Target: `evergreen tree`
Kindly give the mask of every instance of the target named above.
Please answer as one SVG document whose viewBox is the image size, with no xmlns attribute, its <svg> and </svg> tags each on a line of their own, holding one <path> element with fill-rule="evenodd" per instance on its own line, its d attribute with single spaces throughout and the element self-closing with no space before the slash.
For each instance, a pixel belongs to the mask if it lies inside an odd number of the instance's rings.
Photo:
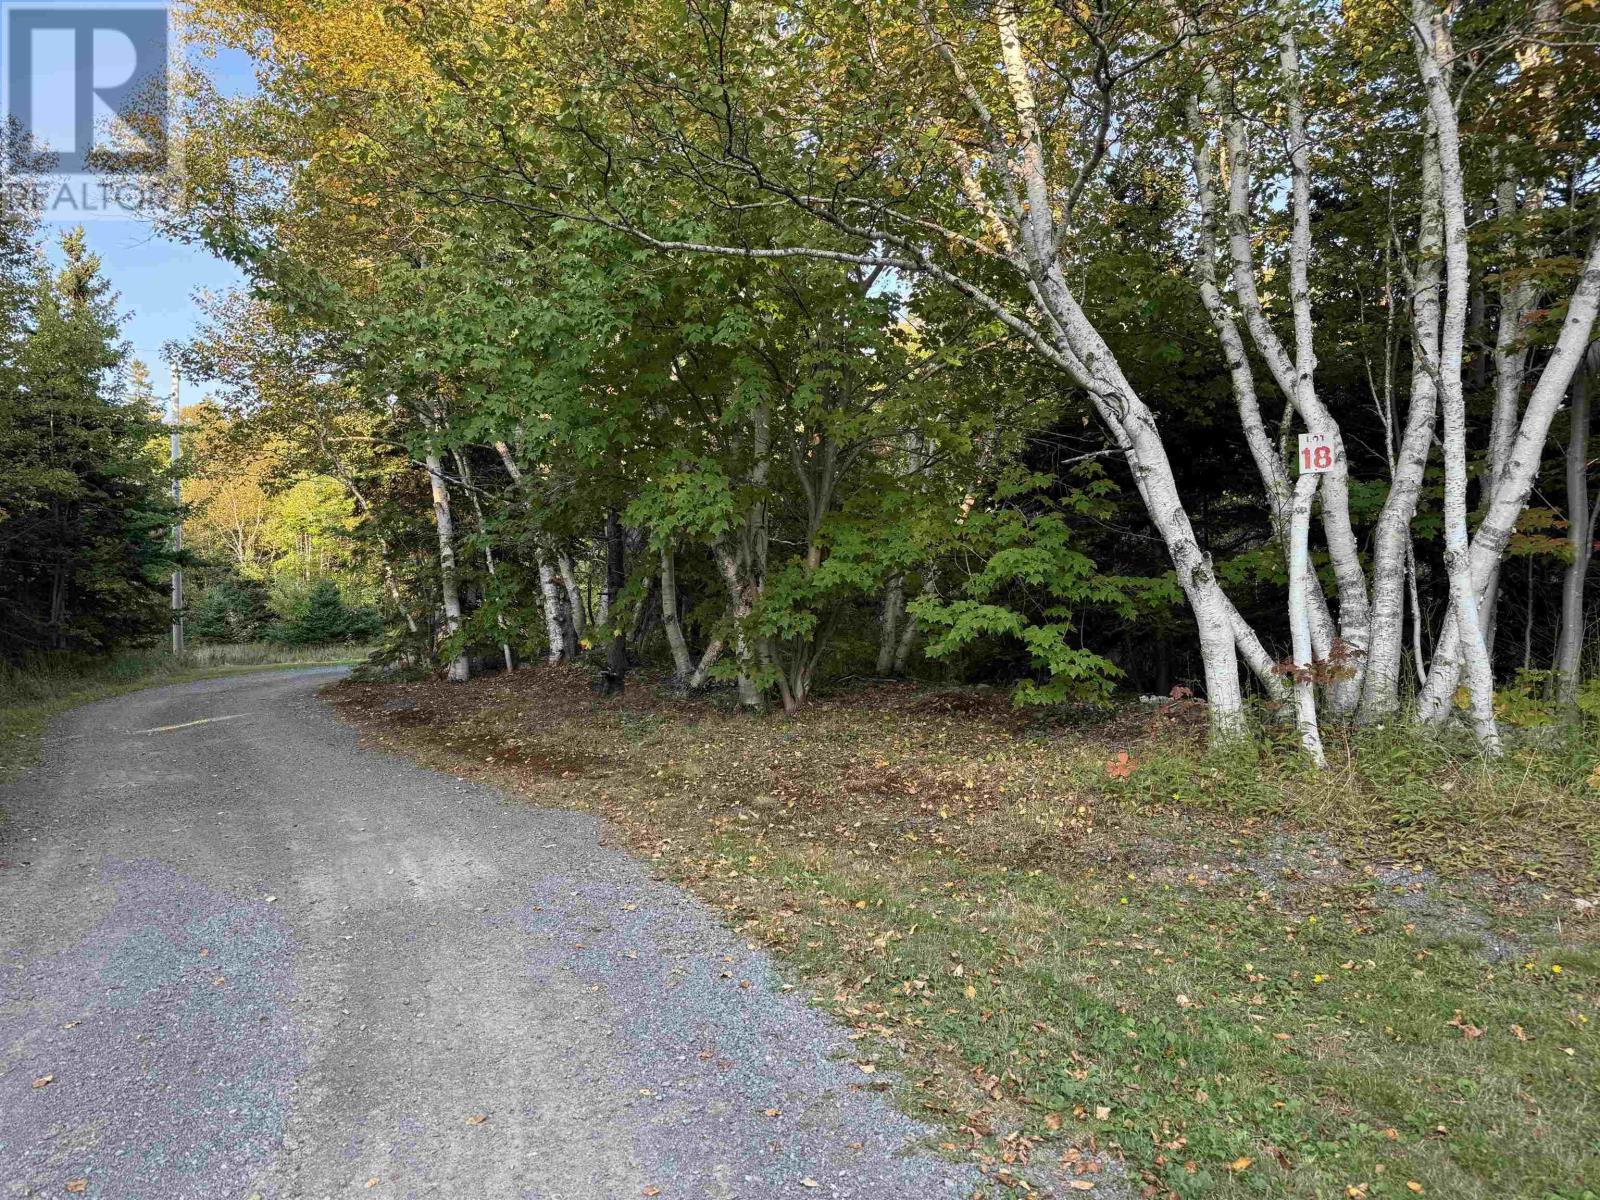
<svg viewBox="0 0 1600 1200">
<path fill-rule="evenodd" d="M 173 512 L 164 494 L 165 471 L 152 444 L 160 432 L 158 412 L 146 380 L 128 361 L 110 288 L 79 228 L 62 236 L 63 268 L 53 275 L 36 262 L 25 272 L 32 277 L 17 329 L 8 330 L 7 351 L 14 353 L 0 382 L 0 564 L 0 655 L 13 660 L 35 652 L 106 650 L 162 628 L 166 622 L 164 579 L 172 564 L 168 541 Z M 8 289 L 25 278 L 14 247 L 7 246 Z"/>
</svg>

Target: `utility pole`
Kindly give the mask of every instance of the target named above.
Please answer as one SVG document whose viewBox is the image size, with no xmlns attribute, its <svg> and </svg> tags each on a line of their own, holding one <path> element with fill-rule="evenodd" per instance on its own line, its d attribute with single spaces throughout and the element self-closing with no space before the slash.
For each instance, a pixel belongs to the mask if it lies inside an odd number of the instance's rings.
<svg viewBox="0 0 1600 1200">
<path fill-rule="evenodd" d="M 171 485 L 172 500 L 176 511 L 182 506 L 181 485 L 177 470 L 181 454 L 180 437 L 180 407 L 179 372 L 174 363 L 171 369 L 170 430 L 170 462 L 173 474 Z M 183 612 L 184 600 L 184 576 L 181 566 L 175 565 L 171 577 L 172 647 L 174 655 L 183 655 L 185 645 Z M 173 528 L 173 548 L 175 553 L 183 550 L 183 535 L 181 517 L 175 514 Z"/>
</svg>

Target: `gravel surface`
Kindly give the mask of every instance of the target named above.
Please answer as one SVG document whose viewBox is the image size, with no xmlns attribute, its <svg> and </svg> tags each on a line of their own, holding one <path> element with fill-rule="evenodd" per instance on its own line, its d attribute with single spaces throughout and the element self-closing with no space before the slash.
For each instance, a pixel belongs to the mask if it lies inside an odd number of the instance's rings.
<svg viewBox="0 0 1600 1200">
<path fill-rule="evenodd" d="M 304 669 L 160 688 L 88 706 L 59 720 L 48 733 L 43 766 L 0 791 L 0 1086 L 0 1197 L 75 1194 L 131 1200 L 358 1196 L 563 1200 L 812 1196 L 918 1199 L 967 1195 L 980 1178 L 929 1151 L 931 1132 L 903 1116 L 855 1065 L 843 1030 L 783 986 L 765 957 L 732 938 L 705 906 L 599 842 L 597 822 L 581 813 L 522 807 L 493 792 L 366 750 L 312 693 L 338 671 Z"/>
</svg>

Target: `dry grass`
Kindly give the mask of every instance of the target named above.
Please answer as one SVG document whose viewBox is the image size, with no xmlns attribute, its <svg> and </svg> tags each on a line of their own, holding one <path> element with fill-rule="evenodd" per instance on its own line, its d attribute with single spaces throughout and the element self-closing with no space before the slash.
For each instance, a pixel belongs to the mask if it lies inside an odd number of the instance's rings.
<svg viewBox="0 0 1600 1200">
<path fill-rule="evenodd" d="M 1091 1184 L 1122 1168 L 1150 1195 L 1413 1195 L 1413 1181 L 1433 1195 L 1577 1197 L 1600 1185 L 1594 1139 L 1598 1008 L 1590 751 L 1529 744 L 1492 770 L 1401 730 L 1372 731 L 1336 753 L 1337 769 L 1319 777 L 1270 747 L 1216 761 L 1200 750 L 1193 709 L 1128 712 L 1101 726 L 1067 729 L 1016 713 L 1001 696 L 885 686 L 818 702 L 795 719 L 752 717 L 658 692 L 637 679 L 620 698 L 598 700 L 579 671 L 543 669 L 471 683 L 344 684 L 331 695 L 375 740 L 453 772 L 515 787 L 535 802 L 594 808 L 634 850 L 726 912 L 728 921 L 782 956 L 823 1002 L 904 1064 L 907 1105 L 948 1125 L 951 1147 L 981 1159 L 1000 1190 Z"/>
</svg>

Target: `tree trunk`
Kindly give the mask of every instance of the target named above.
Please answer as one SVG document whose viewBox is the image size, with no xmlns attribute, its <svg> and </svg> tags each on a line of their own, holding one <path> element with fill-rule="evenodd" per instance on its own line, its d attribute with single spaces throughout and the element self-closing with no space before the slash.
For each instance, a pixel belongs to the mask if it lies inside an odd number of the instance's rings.
<svg viewBox="0 0 1600 1200">
<path fill-rule="evenodd" d="M 1437 382 L 1433 371 L 1439 360 L 1440 266 L 1443 235 L 1440 207 L 1440 181 L 1434 119 L 1426 113 L 1422 162 L 1422 199 L 1417 246 L 1417 267 L 1413 281 L 1412 316 L 1414 359 L 1407 419 L 1392 473 L 1391 488 L 1378 519 L 1373 538 L 1373 573 L 1372 632 L 1363 684 L 1361 717 L 1370 723 L 1387 718 L 1398 710 L 1406 594 L 1415 581 L 1411 529 L 1432 447 L 1437 411 Z M 1415 611 L 1416 628 L 1420 631 L 1421 612 Z"/>
<path fill-rule="evenodd" d="M 1309 153 L 1299 94 L 1298 54 L 1292 34 L 1286 29 L 1280 37 L 1280 65 L 1290 121 L 1291 200 L 1290 295 L 1294 321 L 1294 353 L 1291 357 L 1265 315 L 1257 290 L 1249 217 L 1250 193 L 1250 153 L 1245 121 L 1236 114 L 1226 122 L 1230 172 L 1229 181 L 1228 240 L 1234 290 L 1251 337 L 1279 388 L 1311 433 L 1324 435 L 1333 451 L 1333 463 L 1320 485 L 1322 525 L 1337 582 L 1340 636 L 1356 654 L 1357 678 L 1330 685 L 1329 700 L 1334 712 L 1352 713 L 1359 697 L 1360 675 L 1370 640 L 1370 608 L 1365 577 L 1349 513 L 1348 462 L 1340 428 L 1316 391 L 1314 341 L 1308 282 L 1310 247 Z"/>
<path fill-rule="evenodd" d="M 1266 495 L 1272 528 L 1286 556 L 1290 554 L 1289 531 L 1293 492 L 1280 449 L 1266 430 L 1250 362 L 1235 320 L 1218 287 L 1216 265 L 1217 243 L 1217 205 L 1212 151 L 1197 101 L 1191 99 L 1187 108 L 1192 144 L 1192 161 L 1199 205 L 1198 244 L 1195 263 L 1196 280 L 1202 302 L 1218 335 L 1245 438 Z M 1325 659 L 1330 654 L 1335 628 L 1319 579 L 1312 578 L 1305 589 L 1314 658 Z M 1221 86 L 1214 71 L 1206 70 L 1206 93 L 1213 103 L 1220 103 Z M 1254 648 L 1241 643 L 1240 650 L 1249 661 Z M 1264 680 L 1270 678 L 1271 657 L 1262 652 L 1268 666 Z"/>
<path fill-rule="evenodd" d="M 1574 373 L 1583 359 L 1600 305 L 1600 237 L 1591 242 L 1559 336 L 1531 392 L 1509 454 L 1506 468 L 1487 512 L 1471 540 L 1472 583 L 1481 598 L 1501 560 L 1534 482 L 1548 431 Z M 1419 718 L 1434 724 L 1445 718 L 1462 673 L 1456 614 L 1452 611 L 1445 621 L 1435 651 L 1433 663 L 1419 699 Z M 1434 103 L 1430 89 L 1430 103 L 1452 115 L 1447 98 Z"/>
<path fill-rule="evenodd" d="M 575 637 L 581 641 L 587 634 L 587 611 L 583 594 L 576 577 L 574 565 L 568 552 L 561 551 L 556 556 L 557 565 L 568 599 L 570 627 Z"/>
<path fill-rule="evenodd" d="M 895 669 L 896 653 L 896 632 L 904 605 L 904 577 L 896 574 L 890 581 L 885 593 L 881 608 L 879 645 L 875 671 L 880 677 L 887 676 Z"/>
<path fill-rule="evenodd" d="M 536 563 L 543 603 L 547 637 L 549 645 L 548 661 L 552 666 L 571 657 L 571 649 L 566 637 L 566 620 L 563 614 L 563 599 L 554 570 L 542 551 L 536 553 Z"/>
<path fill-rule="evenodd" d="M 694 664 L 689 652 L 679 618 L 674 552 L 664 544 L 660 551 L 661 565 L 660 580 L 662 620 L 674 664 L 674 675 L 677 682 L 681 685 L 688 684 L 694 674 Z"/>
<path fill-rule="evenodd" d="M 906 612 L 904 625 L 895 648 L 892 663 L 892 671 L 895 676 L 904 676 L 919 628 L 919 621 L 915 615 Z M 931 569 L 926 575 L 920 592 L 921 596 L 931 596 L 936 594 L 937 584 Z"/>
<path fill-rule="evenodd" d="M 473 484 L 469 460 L 461 451 L 454 451 L 453 455 L 457 464 L 459 476 L 468 494 L 476 519 L 479 531 L 484 540 L 483 546 L 486 568 L 492 584 L 498 581 L 498 573 L 481 502 Z M 507 674 L 515 671 L 515 658 L 507 633 L 507 625 L 503 614 L 496 613 L 496 625 L 502 639 L 500 644 Z"/>
<path fill-rule="evenodd" d="M 1591 419 L 1588 370 L 1580 368 L 1571 382 L 1570 430 L 1566 456 L 1566 476 L 1568 539 L 1571 557 L 1563 576 L 1561 620 L 1555 663 L 1557 705 L 1566 710 L 1576 709 L 1583 647 L 1586 628 L 1584 604 L 1586 577 L 1592 554 L 1595 529 L 1595 507 L 1589 498 L 1587 456 Z"/>
<path fill-rule="evenodd" d="M 1458 631 L 1457 648 L 1468 680 L 1473 731 L 1485 753 L 1495 757 L 1501 752 L 1494 712 L 1493 678 L 1482 626 L 1478 590 L 1474 586 L 1467 518 L 1466 409 L 1462 373 L 1470 276 L 1464 189 L 1454 108 L 1443 74 L 1450 61 L 1443 18 L 1434 13 L 1432 0 L 1413 0 L 1413 23 L 1418 35 L 1418 56 L 1436 125 L 1444 240 L 1445 292 L 1437 364 L 1443 430 L 1444 484 L 1444 558 Z"/>
<path fill-rule="evenodd" d="M 415 616 L 403 600 L 393 568 L 389 560 L 389 546 L 387 540 L 380 536 L 378 542 L 381 555 L 383 559 L 383 573 L 387 590 L 406 623 L 409 632 L 414 635 L 418 633 L 419 629 Z"/>
<path fill-rule="evenodd" d="M 548 662 L 552 665 L 571 658 L 577 648 L 566 633 L 568 621 L 563 614 L 563 607 L 554 572 L 542 547 L 535 544 L 535 558 L 543 604 L 549 650 Z M 494 445 L 508 474 L 517 486 L 531 513 L 533 498 L 526 483 L 525 477 L 510 448 L 504 441 L 496 441 Z"/>
<path fill-rule="evenodd" d="M 705 649 L 688 682 L 690 690 L 698 690 L 709 680 L 710 672 L 720 658 L 725 645 L 723 637 L 714 637 Z"/>
<path fill-rule="evenodd" d="M 604 596 L 606 614 L 618 613 L 620 594 L 626 583 L 625 538 L 618 512 L 614 508 L 607 511 L 606 532 L 607 566 Z M 608 691 L 620 691 L 624 688 L 628 667 L 626 640 L 619 623 L 610 636 L 605 677 Z"/>
<path fill-rule="evenodd" d="M 753 609 L 749 588 L 742 579 L 734 556 L 720 546 L 715 549 L 716 562 L 730 594 L 734 645 L 739 667 L 737 685 L 741 705 L 749 709 L 759 709 L 762 704 L 761 690 L 756 684 L 754 667 L 758 665 L 745 624 Z"/>
<path fill-rule="evenodd" d="M 449 495 L 438 451 L 431 446 L 427 449 L 425 460 L 430 479 L 439 550 L 442 601 L 446 638 L 453 638 L 461 631 L 462 613 L 459 595 L 456 562 L 453 541 L 453 523 Z M 470 678 L 470 663 L 465 653 L 459 649 L 449 662 L 448 677 L 451 682 L 464 682 Z"/>
<path fill-rule="evenodd" d="M 1320 770 L 1326 765 L 1316 708 L 1314 667 L 1306 593 L 1312 576 L 1307 562 L 1309 529 L 1314 498 L 1323 476 L 1313 473 L 1299 475 L 1294 494 L 1290 535 L 1291 559 L 1289 578 L 1289 609 L 1294 660 L 1293 691 L 1297 727 L 1304 750 Z"/>
</svg>

